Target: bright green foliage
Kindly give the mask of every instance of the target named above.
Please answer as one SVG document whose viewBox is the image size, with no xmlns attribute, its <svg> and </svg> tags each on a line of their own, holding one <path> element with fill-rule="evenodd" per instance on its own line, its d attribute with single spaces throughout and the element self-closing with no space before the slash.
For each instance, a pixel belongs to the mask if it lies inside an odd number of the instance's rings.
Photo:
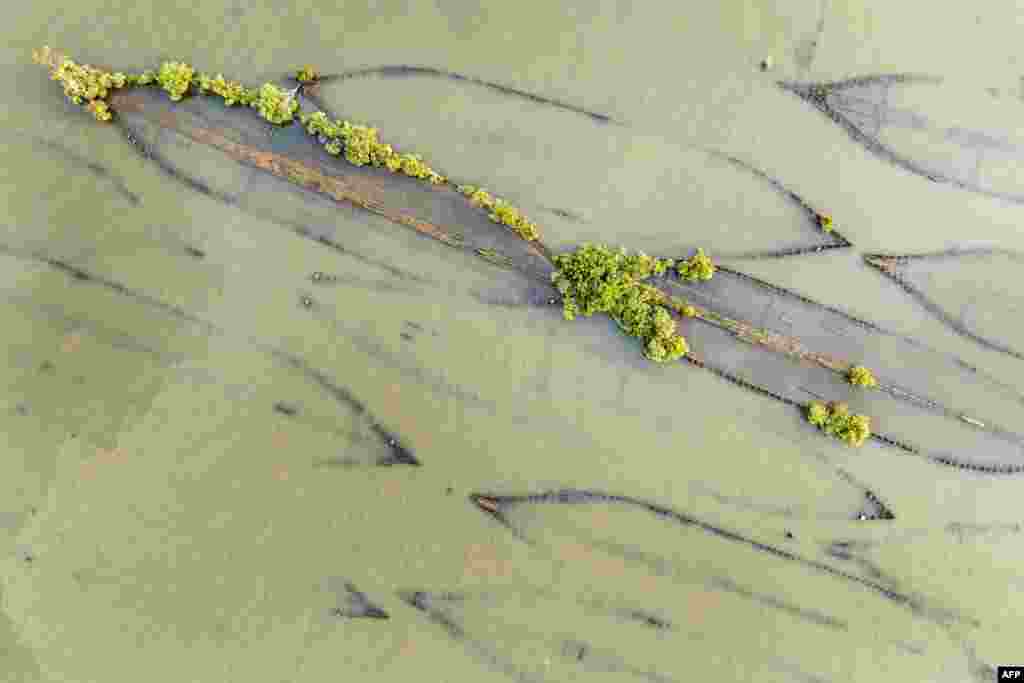
<svg viewBox="0 0 1024 683">
<path fill-rule="evenodd" d="M 320 79 L 319 72 L 312 66 L 308 64 L 296 72 L 296 80 L 302 83 L 312 83 Z"/>
<path fill-rule="evenodd" d="M 654 272 L 656 267 L 663 271 L 666 267 L 656 266 L 657 261 L 641 253 L 630 255 L 623 249 L 615 252 L 602 245 L 586 245 L 572 253 L 555 256 L 554 261 L 557 269 L 552 278 L 563 299 L 563 315 L 569 321 L 580 315 L 589 316 L 595 313 L 605 313 L 611 316 L 624 332 L 642 340 L 645 356 L 653 361 L 666 362 L 680 358 L 689 351 L 685 341 L 676 331 L 676 322 L 667 309 L 659 304 L 659 292 L 641 282 Z"/>
<path fill-rule="evenodd" d="M 228 81 L 220 73 L 215 77 L 205 74 L 199 74 L 195 80 L 201 94 L 213 93 L 223 98 L 225 105 L 232 106 L 236 104 L 250 105 L 257 99 L 257 93 L 246 89 L 240 82 Z"/>
<path fill-rule="evenodd" d="M 156 77 L 157 82 L 170 96 L 173 101 L 180 101 L 188 92 L 195 71 L 190 65 L 179 62 L 164 62 L 160 67 Z"/>
<path fill-rule="evenodd" d="M 153 71 L 147 70 L 139 74 L 131 74 L 127 75 L 127 85 L 131 86 L 138 85 L 148 85 L 156 82 L 156 75 Z"/>
<path fill-rule="evenodd" d="M 676 263 L 676 268 L 680 277 L 688 281 L 707 280 L 711 279 L 716 269 L 711 259 L 705 253 L 702 249 L 698 248 L 695 255 L 687 259 L 682 260 Z"/>
<path fill-rule="evenodd" d="M 271 123 L 279 125 L 289 123 L 293 120 L 295 113 L 299 110 L 299 105 L 293 94 L 281 89 L 272 83 L 264 83 L 260 88 L 254 101 L 249 105 L 256 108 L 262 117 Z"/>
<path fill-rule="evenodd" d="M 493 222 L 504 225 L 510 228 L 526 241 L 533 241 L 539 239 L 539 231 L 536 225 L 524 217 L 519 210 L 504 200 L 494 197 L 481 188 L 470 185 L 464 185 L 457 188 L 462 194 L 468 197 L 471 203 L 476 206 L 487 209 L 489 213 L 489 217 Z"/>
<path fill-rule="evenodd" d="M 820 214 L 818 216 L 818 222 L 823 231 L 827 233 L 831 232 L 834 228 L 834 224 L 833 219 L 830 215 Z"/>
<path fill-rule="evenodd" d="M 420 179 L 426 179 L 435 184 L 443 184 L 447 180 L 425 164 L 420 156 L 411 154 L 399 154 L 390 145 L 379 142 L 377 129 L 344 121 L 331 122 L 325 113 L 318 111 L 312 114 L 300 116 L 300 120 L 310 134 L 318 137 L 328 152 L 338 156 L 344 151 L 346 160 L 358 167 L 369 164 Z"/>
<path fill-rule="evenodd" d="M 86 105 L 88 110 L 93 113 L 95 118 L 100 121 L 108 121 L 112 119 L 112 113 L 107 102 L 97 99 L 96 100 L 92 100 Z"/>
<path fill-rule="evenodd" d="M 76 104 L 80 105 L 84 104 L 93 114 L 98 121 L 109 121 L 112 117 L 112 113 L 105 101 L 112 90 L 130 85 L 130 78 L 121 72 L 112 73 L 87 65 L 80 65 L 68 58 L 61 58 L 47 47 L 33 52 L 33 59 L 38 63 L 51 67 L 51 79 L 60 82 L 67 97 Z"/>
<path fill-rule="evenodd" d="M 871 371 L 866 367 L 857 365 L 850 368 L 847 374 L 847 378 L 850 384 L 870 388 L 876 387 L 878 383 Z"/>
<path fill-rule="evenodd" d="M 852 446 L 859 447 L 870 437 L 870 418 L 864 415 L 850 414 L 848 407 L 845 403 L 833 402 L 827 404 L 817 401 L 809 403 L 807 416 L 808 420 L 827 434 L 844 441 Z"/>
</svg>

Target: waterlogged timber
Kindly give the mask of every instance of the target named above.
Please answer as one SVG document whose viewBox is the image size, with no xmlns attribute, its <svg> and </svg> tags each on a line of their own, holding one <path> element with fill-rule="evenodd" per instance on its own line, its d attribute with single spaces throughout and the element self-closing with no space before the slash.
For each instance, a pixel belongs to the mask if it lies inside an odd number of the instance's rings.
<svg viewBox="0 0 1024 683">
<path fill-rule="evenodd" d="M 493 264 L 514 269 L 532 280 L 548 284 L 555 269 L 550 253 L 533 229 L 530 236 L 495 230 L 493 225 L 483 222 L 475 207 L 459 198 L 466 190 L 448 185 L 445 179 L 428 183 L 403 178 L 370 166 L 337 163 L 321 147 L 313 143 L 295 126 L 272 130 L 268 141 L 264 122 L 252 115 L 208 106 L 200 97 L 172 103 L 152 91 L 121 89 L 109 95 L 109 105 L 132 125 L 132 116 L 184 136 L 195 143 L 218 150 L 235 161 L 281 179 L 340 204 L 355 205 L 452 247 L 468 251 Z M 883 363 L 871 363 L 883 379 L 878 388 L 891 397 L 955 422 L 933 430 L 934 419 L 911 421 L 904 413 L 891 430 L 874 435 L 877 440 L 941 463 L 994 474 L 1009 474 L 1024 470 L 1017 458 L 1024 440 L 987 415 L 972 415 L 951 407 L 913 387 L 884 382 L 888 367 L 914 367 L 916 358 L 903 360 L 888 354 Z M 732 317 L 722 312 L 746 300 L 730 295 L 721 300 L 708 298 L 714 266 L 699 251 L 692 261 L 701 271 L 680 266 L 679 277 L 640 288 L 659 309 L 675 310 L 685 321 L 693 317 L 698 336 L 701 323 L 707 323 L 752 346 L 845 376 L 866 360 L 832 355 L 836 334 L 821 337 L 813 350 L 804 346 L 801 335 L 783 334 L 743 320 L 756 320 L 763 312 Z M 813 397 L 838 399 L 827 374 L 768 358 L 754 361 L 752 368 L 779 367 L 754 381 L 722 361 L 737 357 L 725 338 L 704 334 L 704 347 L 697 346 L 687 360 L 710 368 L 738 384 L 802 407 Z M 977 447 L 978 441 L 955 432 L 965 426 L 986 433 L 976 436 L 984 445 L 985 459 L 979 462 L 949 451 L 933 452 L 929 437 L 948 444 L 950 434 Z M 797 197 L 798 204 L 824 232 L 835 232 L 831 216 L 817 213 Z M 227 196 L 177 171 L 172 171 L 209 196 L 223 200 Z M 757 359 L 757 352 L 739 350 L 739 357 Z M 155 159 L 155 153 L 139 144 L 144 154 Z M 303 296 L 303 306 L 310 307 L 314 299 Z M 674 357 L 671 351 L 648 357 Z M 506 222 L 505 216 L 489 218 L 496 223 Z M 811 309 L 820 314 L 826 308 L 815 304 Z M 774 188 L 792 195 L 777 181 Z M 679 287 L 689 298 L 674 296 Z M 759 292 L 774 300 L 777 293 Z"/>
</svg>

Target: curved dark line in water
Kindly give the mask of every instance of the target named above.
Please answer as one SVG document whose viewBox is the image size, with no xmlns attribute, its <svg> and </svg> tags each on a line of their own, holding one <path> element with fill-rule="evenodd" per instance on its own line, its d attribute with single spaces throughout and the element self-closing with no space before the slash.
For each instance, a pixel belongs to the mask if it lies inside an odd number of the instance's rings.
<svg viewBox="0 0 1024 683">
<path fill-rule="evenodd" d="M 365 618 L 379 620 L 386 620 L 390 618 L 389 614 L 372 601 L 350 581 L 346 581 L 344 585 L 348 607 L 333 607 L 331 613 L 336 616 L 350 618 Z"/>
<path fill-rule="evenodd" d="M 767 594 L 758 593 L 725 577 L 715 577 L 711 583 L 714 588 L 740 596 L 760 604 L 777 609 L 797 618 L 825 627 L 842 631 L 848 630 L 849 624 L 845 620 L 788 602 Z"/>
<path fill-rule="evenodd" d="M 33 140 L 37 143 L 61 154 L 73 164 L 87 169 L 95 176 L 108 181 L 114 186 L 115 191 L 133 205 L 138 206 L 141 202 L 139 195 L 129 189 L 123 179 L 107 167 L 53 141 L 33 136 Z"/>
<path fill-rule="evenodd" d="M 818 253 L 834 249 L 840 249 L 852 246 L 852 244 L 848 242 L 844 244 L 829 244 L 810 247 L 797 247 L 772 251 L 757 251 L 734 253 L 719 253 L 719 258 L 734 260 L 762 260 L 772 258 L 778 258 Z"/>
<path fill-rule="evenodd" d="M 1005 354 L 1019 360 L 1024 360 L 1024 353 L 1001 343 L 978 334 L 959 322 L 900 274 L 887 271 L 876 259 L 892 258 L 879 254 L 864 254 L 863 259 L 867 264 L 898 285 L 903 289 L 921 306 L 951 329 L 960 335 L 967 338 L 985 348 Z"/>
<path fill-rule="evenodd" d="M 431 621 L 443 627 L 452 639 L 468 647 L 477 655 L 485 659 L 492 669 L 508 676 L 522 683 L 540 683 L 540 681 L 526 674 L 507 662 L 496 654 L 493 649 L 469 635 L 460 623 L 445 611 L 432 604 L 432 595 L 425 591 L 416 591 L 400 590 L 397 595 L 405 603 L 422 613 Z"/>
<path fill-rule="evenodd" d="M 853 246 L 848 240 L 835 229 L 827 233 L 820 229 L 819 222 L 820 213 L 815 209 L 802 197 L 778 180 L 759 168 L 739 158 L 711 148 L 699 148 L 710 156 L 723 160 L 755 176 L 769 184 L 773 189 L 784 196 L 804 212 L 808 220 L 819 235 L 835 238 L 836 242 L 829 244 L 770 252 L 752 252 L 748 254 L 730 255 L 731 258 L 756 258 L 777 257 L 819 252 L 827 249 L 842 248 Z"/>
<path fill-rule="evenodd" d="M 365 404 L 347 389 L 334 383 L 325 373 L 311 366 L 303 359 L 250 337 L 245 337 L 252 346 L 272 356 L 314 382 L 337 401 L 345 405 L 368 421 L 370 428 L 390 451 L 390 455 L 378 461 L 380 465 L 400 464 L 417 466 L 421 464 L 399 437 L 380 424 L 368 410 Z M 18 259 L 34 261 L 62 272 L 76 282 L 97 285 L 144 305 L 164 312 L 175 318 L 198 325 L 211 335 L 236 336 L 220 326 L 198 317 L 175 305 L 162 301 L 142 292 L 134 290 L 119 282 L 90 273 L 72 264 L 39 252 L 28 253 L 0 242 L 0 252 Z"/>
<path fill-rule="evenodd" d="M 861 489 L 864 493 L 865 498 L 869 505 L 878 510 L 874 513 L 874 517 L 868 516 L 869 519 L 878 519 L 887 521 L 894 520 L 895 516 L 891 508 L 887 505 L 866 485 L 856 479 L 848 472 L 841 468 L 836 468 L 836 475 L 853 487 Z"/>
<path fill-rule="evenodd" d="M 925 167 L 900 155 L 889 146 L 868 134 L 828 104 L 827 99 L 829 92 L 862 85 L 919 82 L 941 83 L 941 78 L 921 75 L 901 74 L 891 74 L 860 77 L 849 80 L 816 84 L 784 81 L 778 81 L 777 85 L 782 89 L 792 93 L 811 104 L 844 130 L 856 142 L 878 157 L 898 167 L 936 183 L 947 183 L 964 190 L 1016 204 L 1024 204 L 1024 196 L 1009 194 L 987 189 L 980 186 Z"/>
<path fill-rule="evenodd" d="M 823 574 L 864 587 L 896 604 L 906 606 L 916 615 L 928 617 L 926 607 L 919 598 L 893 589 L 880 583 L 837 569 L 830 565 L 800 556 L 792 552 L 761 542 L 737 532 L 714 525 L 692 516 L 639 498 L 599 491 L 572 489 L 563 489 L 534 494 L 508 495 L 476 493 L 470 494 L 469 499 L 475 506 L 508 527 L 512 526 L 503 509 L 524 504 L 565 504 L 570 505 L 608 503 L 625 504 L 645 510 L 656 517 L 666 519 L 686 527 L 694 527 L 709 535 L 748 547 L 760 552 L 807 567 Z M 968 620 L 973 626 L 980 625 L 974 620 Z"/>
<path fill-rule="evenodd" d="M 917 260 L 940 260 L 948 258 L 954 258 L 979 255 L 986 256 L 993 255 L 1006 256 L 1024 264 L 1024 253 L 1012 249 L 997 247 L 966 246 L 964 247 L 955 247 L 939 251 L 896 255 L 872 254 L 865 254 L 866 257 L 881 258 L 902 263 Z"/>
<path fill-rule="evenodd" d="M 585 109 L 581 107 L 516 88 L 455 72 L 433 67 L 408 65 L 382 65 L 320 76 L 320 82 L 333 82 L 375 76 L 390 78 L 426 77 L 437 78 L 458 82 L 471 83 L 505 95 L 513 96 L 539 104 L 553 107 L 585 116 L 598 123 L 605 124 L 628 125 L 607 115 Z"/>
</svg>

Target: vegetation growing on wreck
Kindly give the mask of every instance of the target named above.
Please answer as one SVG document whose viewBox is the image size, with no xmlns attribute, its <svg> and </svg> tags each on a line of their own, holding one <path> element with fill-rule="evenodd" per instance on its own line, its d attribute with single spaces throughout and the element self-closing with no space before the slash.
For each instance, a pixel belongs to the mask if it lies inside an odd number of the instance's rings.
<svg viewBox="0 0 1024 683">
<path fill-rule="evenodd" d="M 353 124 L 349 121 L 339 120 L 332 122 L 324 112 L 318 111 L 308 115 L 301 114 L 299 119 L 309 134 L 315 136 L 328 152 L 334 155 L 340 155 L 343 151 L 347 161 L 357 166 L 370 165 L 387 168 L 390 172 L 399 172 L 409 176 L 428 180 L 434 184 L 444 184 L 446 179 L 424 163 L 420 156 L 411 154 L 399 154 L 390 145 L 379 142 L 377 128 Z"/>
<path fill-rule="evenodd" d="M 539 232 L 536 225 L 524 217 L 520 211 L 504 200 L 494 197 L 484 189 L 470 185 L 458 185 L 457 190 L 467 197 L 473 205 L 488 210 L 490 219 L 496 223 L 504 225 L 510 228 L 526 241 L 536 241 L 539 237 Z"/>
<path fill-rule="evenodd" d="M 131 84 L 131 77 L 119 72 L 109 72 L 87 65 L 81 65 L 54 52 L 47 47 L 33 51 L 33 61 L 48 66 L 51 71 L 51 79 L 60 82 L 67 97 L 76 104 L 83 105 L 100 121 L 109 121 L 113 117 L 106 100 L 112 90 Z"/>
<path fill-rule="evenodd" d="M 864 366 L 856 365 L 850 368 L 847 373 L 847 379 L 850 384 L 867 388 L 877 387 L 878 383 L 871 370 Z"/>
<path fill-rule="evenodd" d="M 677 272 L 682 279 L 689 281 L 703 281 L 710 280 L 713 276 L 716 268 L 710 257 L 706 255 L 702 248 L 698 248 L 695 255 L 689 258 L 678 261 L 675 265 Z"/>
<path fill-rule="evenodd" d="M 33 52 L 33 60 L 50 68 L 52 78 L 61 82 L 68 97 L 77 104 L 84 105 L 99 121 L 110 121 L 113 115 L 108 99 L 113 88 L 156 85 L 165 91 L 173 101 L 181 101 L 192 91 L 204 95 L 212 93 L 221 97 L 227 106 L 242 104 L 256 109 L 262 118 L 276 125 L 289 125 L 297 116 L 307 132 L 318 140 L 330 154 L 338 156 L 344 153 L 345 160 L 357 166 L 371 165 L 440 185 L 448 183 L 447 179 L 424 162 L 420 155 L 396 152 L 390 145 L 379 142 L 377 129 L 343 120 L 331 121 L 324 112 L 302 113 L 295 91 L 288 92 L 271 83 L 264 83 L 259 89 L 247 89 L 240 82 L 226 80 L 220 73 L 215 76 L 196 72 L 192 66 L 184 62 L 168 61 L 161 64 L 157 72 L 145 71 L 140 74 L 123 74 L 76 63 L 57 51 L 45 47 Z M 474 205 L 487 209 L 491 220 L 510 228 L 527 242 L 540 239 L 537 225 L 525 218 L 519 210 L 507 202 L 473 186 L 456 186 L 457 190 L 469 198 Z M 300 85 L 318 82 L 321 75 L 311 66 L 307 65 L 296 71 L 295 76 Z"/>
<path fill-rule="evenodd" d="M 552 275 L 553 282 L 563 297 L 563 313 L 566 320 L 573 320 L 578 315 L 590 316 L 596 313 L 606 313 L 628 334 L 641 340 L 646 358 L 658 362 L 668 362 L 683 357 L 689 350 L 686 341 L 676 330 L 676 321 L 660 302 L 663 298 L 660 292 L 642 282 L 651 276 L 664 274 L 670 266 L 669 262 L 650 257 L 642 253 L 629 255 L 624 248 L 614 252 L 605 246 L 585 244 L 574 252 L 554 257 L 556 270 Z"/>
<path fill-rule="evenodd" d="M 296 80 L 301 83 L 306 84 L 313 83 L 319 80 L 320 76 L 319 72 L 312 66 L 308 64 L 296 71 Z"/>
<path fill-rule="evenodd" d="M 808 421 L 818 427 L 827 434 L 841 440 L 854 447 L 860 447 L 870 436 L 870 420 L 868 416 L 850 413 L 847 404 L 840 402 L 823 403 L 819 401 L 813 401 L 808 405 L 807 416 Z"/>
<path fill-rule="evenodd" d="M 228 81 L 220 74 L 213 78 L 207 74 L 199 74 L 196 80 L 199 93 L 204 94 L 211 92 L 221 97 L 226 106 L 232 106 L 236 104 L 251 105 L 255 98 L 255 94 L 251 91 L 246 89 L 242 84 L 234 81 Z"/>
</svg>

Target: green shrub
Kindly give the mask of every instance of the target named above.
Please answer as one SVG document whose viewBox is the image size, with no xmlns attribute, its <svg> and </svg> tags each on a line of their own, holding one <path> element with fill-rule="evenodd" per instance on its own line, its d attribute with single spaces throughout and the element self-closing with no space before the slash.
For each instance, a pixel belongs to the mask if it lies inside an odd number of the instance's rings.
<svg viewBox="0 0 1024 683">
<path fill-rule="evenodd" d="M 823 403 L 815 400 L 808 405 L 807 414 L 808 421 L 817 426 L 827 434 L 841 440 L 854 447 L 859 447 L 871 436 L 869 416 L 848 413 L 848 407 L 845 403 L 837 402 Z"/>
<path fill-rule="evenodd" d="M 225 105 L 230 106 L 237 104 L 251 105 L 256 99 L 257 93 L 247 90 L 240 82 L 228 81 L 219 73 L 215 78 L 205 74 L 200 74 L 196 80 L 198 84 L 199 92 L 203 94 L 210 92 L 220 96 L 224 101 Z"/>
<path fill-rule="evenodd" d="M 602 245 L 585 244 L 574 252 L 554 257 L 556 270 L 551 279 L 563 297 L 563 316 L 571 321 L 578 315 L 590 316 L 596 313 L 604 313 L 612 317 L 624 332 L 641 340 L 646 358 L 658 362 L 667 362 L 684 356 L 689 350 L 684 338 L 676 332 L 676 321 L 660 302 L 659 292 L 641 281 L 657 272 L 663 272 L 669 267 L 666 263 L 639 253 L 630 255 L 623 249 L 613 251 Z"/>
<path fill-rule="evenodd" d="M 249 105 L 256 108 L 262 117 L 271 123 L 279 125 L 290 123 L 299 109 L 299 105 L 293 94 L 280 88 L 272 83 L 264 83 L 257 92 L 255 100 Z"/>
<path fill-rule="evenodd" d="M 850 384 L 857 386 L 862 386 L 866 388 L 872 388 L 878 385 L 877 380 L 869 369 L 863 366 L 857 365 L 852 367 L 848 370 L 847 377 Z"/>
<path fill-rule="evenodd" d="M 539 239 L 539 231 L 536 225 L 524 217 L 518 209 L 502 199 L 493 197 L 487 191 L 472 185 L 461 185 L 456 188 L 475 206 L 486 209 L 489 213 L 489 217 L 493 222 L 504 225 L 510 228 L 526 241 L 533 241 Z"/>
<path fill-rule="evenodd" d="M 312 83 L 319 80 L 320 76 L 317 70 L 312 65 L 307 65 L 296 71 L 296 80 L 301 83 Z"/>
<path fill-rule="evenodd" d="M 190 65 L 179 62 L 163 62 L 156 75 L 156 80 L 159 84 L 169 95 L 173 101 L 180 101 L 188 92 L 195 71 Z"/>
<path fill-rule="evenodd" d="M 77 105 L 84 105 L 99 121 L 109 121 L 112 117 L 112 113 L 106 100 L 112 90 L 132 85 L 132 78 L 120 72 L 109 72 L 87 65 L 81 65 L 53 51 L 47 47 L 33 51 L 33 60 L 50 68 L 51 79 L 60 82 L 67 97 Z"/>
<path fill-rule="evenodd" d="M 687 259 L 682 260 L 676 263 L 676 269 L 680 277 L 687 281 L 710 280 L 715 272 L 716 268 L 711 259 L 705 253 L 702 249 L 698 248 L 695 255 Z"/>
</svg>

